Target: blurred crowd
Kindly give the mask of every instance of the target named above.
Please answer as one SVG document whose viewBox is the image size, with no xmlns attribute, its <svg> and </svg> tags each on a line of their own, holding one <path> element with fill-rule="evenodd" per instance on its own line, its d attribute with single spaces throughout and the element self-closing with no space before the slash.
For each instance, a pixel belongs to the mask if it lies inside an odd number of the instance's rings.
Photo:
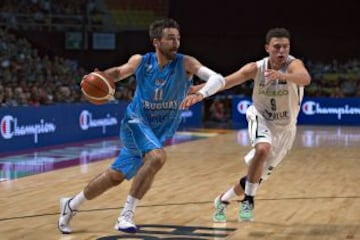
<svg viewBox="0 0 360 240">
<path fill-rule="evenodd" d="M 67 30 L 69 30 L 73 27 L 81 27 L 85 24 L 91 26 L 95 26 L 103 23 L 103 10 L 96 4 L 96 0 L 63 0 L 59 1 L 49 0 L 19 0 L 15 1 L 11 0 L 2 0 L 0 3 L 0 25 L 5 26 L 8 28 L 16 29 L 49 30 L 63 30 L 62 27 L 67 25 Z"/>
<path fill-rule="evenodd" d="M 80 84 L 81 78 L 89 71 L 79 66 L 76 61 L 55 56 L 52 60 L 49 56 L 40 56 L 37 49 L 32 47 L 30 43 L 24 38 L 18 38 L 13 34 L 6 31 L 0 28 L 0 106 L 30 106 L 47 105 L 55 103 L 73 103 L 86 101 L 83 97 L 80 90 Z M 134 82 L 131 78 L 118 85 L 117 99 L 130 99 L 133 94 Z"/>
<path fill-rule="evenodd" d="M 306 87 L 307 96 L 316 97 L 332 97 L 336 98 L 347 97 L 360 97 L 360 59 L 349 59 L 349 60 L 342 62 L 335 60 L 328 63 L 308 61 L 306 63 L 312 77 L 312 82 L 310 86 Z"/>
<path fill-rule="evenodd" d="M 77 66 L 75 62 L 59 57 L 51 59 L 47 56 L 39 56 L 37 49 L 33 48 L 29 42 L 23 38 L 18 38 L 14 35 L 0 28 L 0 62 L 1 66 L 0 77 L 0 102 L 2 106 L 18 106 L 29 105 L 33 106 L 45 104 L 51 104 L 55 102 L 72 102 L 80 100 L 79 85 L 79 77 L 86 71 Z"/>
<path fill-rule="evenodd" d="M 58 56 L 51 58 L 48 56 L 40 56 L 37 49 L 33 47 L 26 39 L 18 37 L 5 29 L 0 28 L 0 106 L 4 107 L 23 106 L 30 106 L 47 105 L 57 103 L 77 103 L 86 101 L 82 95 L 80 89 L 80 83 L 82 76 L 89 72 L 89 70 L 82 68 L 76 61 Z M 360 63 L 359 59 L 351 59 L 344 62 L 333 61 L 328 63 L 308 61 L 305 62 L 312 76 L 312 81 L 311 85 L 305 88 L 305 95 L 309 97 L 332 97 L 336 98 L 345 97 L 360 97 Z M 130 100 L 133 96 L 136 85 L 136 79 L 132 76 L 126 80 L 117 83 L 117 89 L 115 98 L 118 100 Z M 252 89 L 251 80 L 247 83 L 221 93 L 225 95 L 241 95 L 250 96 Z"/>
</svg>

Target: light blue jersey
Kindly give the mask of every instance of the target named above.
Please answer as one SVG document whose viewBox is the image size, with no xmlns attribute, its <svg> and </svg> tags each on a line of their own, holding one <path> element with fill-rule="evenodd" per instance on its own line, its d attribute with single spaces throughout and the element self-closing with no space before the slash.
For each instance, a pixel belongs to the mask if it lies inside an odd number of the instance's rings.
<svg viewBox="0 0 360 240">
<path fill-rule="evenodd" d="M 181 113 L 180 104 L 186 96 L 192 83 L 187 77 L 182 54 L 177 54 L 175 59 L 160 69 L 157 60 L 155 53 L 148 53 L 142 56 L 141 62 L 136 71 L 136 78 L 137 86 L 133 100 L 128 106 L 121 124 L 120 135 L 122 142 L 124 146 L 121 150 L 119 156 L 112 165 L 113 169 L 120 171 L 129 179 L 133 177 L 142 165 L 142 157 L 145 153 L 155 149 L 162 148 L 166 140 L 173 137 L 181 121 Z"/>
</svg>

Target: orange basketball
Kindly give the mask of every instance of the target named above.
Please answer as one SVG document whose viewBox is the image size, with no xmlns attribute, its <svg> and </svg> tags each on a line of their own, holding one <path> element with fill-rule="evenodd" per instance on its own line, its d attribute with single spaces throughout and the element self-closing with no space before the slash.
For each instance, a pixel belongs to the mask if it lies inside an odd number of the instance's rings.
<svg viewBox="0 0 360 240">
<path fill-rule="evenodd" d="M 115 84 L 112 78 L 106 75 L 104 72 L 96 71 L 97 72 L 92 72 L 84 77 L 81 82 L 81 88 L 82 92 L 88 101 L 95 104 L 103 104 L 110 100 L 114 98 L 115 88 Z"/>
</svg>

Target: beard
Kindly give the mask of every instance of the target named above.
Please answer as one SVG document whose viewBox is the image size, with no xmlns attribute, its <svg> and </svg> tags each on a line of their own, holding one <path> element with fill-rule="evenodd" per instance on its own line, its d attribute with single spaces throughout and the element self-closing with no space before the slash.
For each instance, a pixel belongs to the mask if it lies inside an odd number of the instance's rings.
<svg viewBox="0 0 360 240">
<path fill-rule="evenodd" d="M 159 52 L 163 55 L 169 60 L 174 60 L 176 57 L 177 50 L 167 50 L 160 47 L 159 50 Z"/>
</svg>

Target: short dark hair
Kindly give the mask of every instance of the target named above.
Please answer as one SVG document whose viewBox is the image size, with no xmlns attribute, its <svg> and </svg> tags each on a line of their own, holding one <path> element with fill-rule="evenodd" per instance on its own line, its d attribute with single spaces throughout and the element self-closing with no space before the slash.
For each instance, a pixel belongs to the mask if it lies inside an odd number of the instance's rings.
<svg viewBox="0 0 360 240">
<path fill-rule="evenodd" d="M 160 39 L 162 36 L 163 29 L 168 28 L 175 28 L 179 30 L 180 32 L 180 27 L 178 23 L 173 19 L 169 18 L 167 18 L 163 19 L 157 20 L 152 23 L 149 28 L 149 36 L 151 41 L 153 41 L 153 39 Z"/>
<path fill-rule="evenodd" d="M 268 44 L 272 38 L 286 38 L 290 40 L 290 32 L 285 28 L 272 28 L 267 32 L 265 40 L 266 44 Z"/>
</svg>

